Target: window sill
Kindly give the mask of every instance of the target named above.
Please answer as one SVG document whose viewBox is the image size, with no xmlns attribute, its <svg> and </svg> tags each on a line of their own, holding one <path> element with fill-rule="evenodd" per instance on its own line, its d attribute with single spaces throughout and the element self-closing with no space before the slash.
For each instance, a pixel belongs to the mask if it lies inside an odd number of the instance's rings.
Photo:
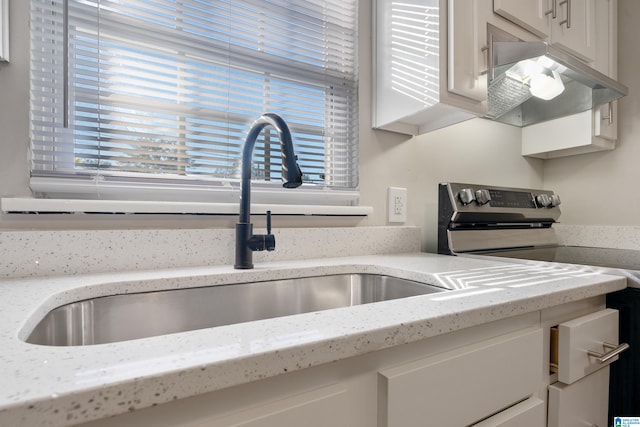
<svg viewBox="0 0 640 427">
<path fill-rule="evenodd" d="M 76 213 L 99 214 L 165 214 L 188 215 L 218 215 L 223 216 L 238 215 L 239 203 L 212 203 L 190 202 L 97 200 L 57 199 L 11 198 L 0 198 L 0 208 L 3 213 L 10 214 L 69 214 Z M 273 215 L 359 217 L 366 217 L 372 215 L 374 208 L 367 206 L 338 206 L 306 205 L 256 204 L 251 205 L 252 214 L 263 214 L 269 209 Z"/>
</svg>

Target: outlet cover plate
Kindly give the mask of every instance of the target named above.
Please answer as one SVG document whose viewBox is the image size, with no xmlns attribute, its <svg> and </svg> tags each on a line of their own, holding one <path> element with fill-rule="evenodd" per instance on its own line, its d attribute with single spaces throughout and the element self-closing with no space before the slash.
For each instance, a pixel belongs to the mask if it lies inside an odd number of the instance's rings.
<svg viewBox="0 0 640 427">
<path fill-rule="evenodd" d="M 388 187 L 388 223 L 402 223 L 406 222 L 407 202 L 407 189 L 398 187 Z"/>
</svg>

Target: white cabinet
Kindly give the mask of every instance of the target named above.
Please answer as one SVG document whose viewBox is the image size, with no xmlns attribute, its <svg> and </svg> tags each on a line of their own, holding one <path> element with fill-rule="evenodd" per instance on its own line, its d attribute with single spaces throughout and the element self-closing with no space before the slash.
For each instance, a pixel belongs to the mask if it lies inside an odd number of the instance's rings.
<svg viewBox="0 0 640 427">
<path fill-rule="evenodd" d="M 478 101 L 484 101 L 487 97 L 487 80 L 483 73 L 489 66 L 487 57 L 488 53 L 486 38 L 487 30 L 480 25 L 481 19 L 479 15 L 484 12 L 476 0 L 449 0 L 448 6 L 449 20 L 449 25 L 447 61 L 447 89 L 451 92 Z"/>
<path fill-rule="evenodd" d="M 544 159 L 561 157 L 606 150 L 611 150 L 615 148 L 615 141 L 602 136 L 602 131 L 601 120 L 602 110 L 598 109 L 588 110 L 581 113 L 544 122 L 522 128 L 522 155 Z M 603 107 L 608 112 L 609 103 Z"/>
<path fill-rule="evenodd" d="M 546 405 L 544 401 L 536 397 L 532 397 L 500 412 L 499 413 L 471 426 L 472 427 L 528 427 L 545 426 Z"/>
<path fill-rule="evenodd" d="M 380 386 L 378 406 L 379 414 L 379 427 L 407 427 L 428 425 L 441 426 L 471 425 L 502 411 L 512 408 L 524 400 L 536 394 L 542 379 L 542 329 L 536 328 L 499 337 L 476 344 L 447 352 L 389 369 L 380 372 Z M 534 423 L 523 425 L 543 427 L 544 417 L 535 399 L 529 407 L 514 410 L 509 417 L 503 414 L 504 425 L 509 420 L 535 419 Z"/>
<path fill-rule="evenodd" d="M 605 333 L 597 339 L 614 340 L 606 332 L 615 320 L 609 310 L 604 310 L 604 297 L 600 296 L 492 322 L 350 358 L 163 404 L 84 424 L 85 427 L 128 427 L 152 425 L 156 427 L 312 427 L 337 426 L 360 427 L 465 426 L 486 427 L 544 427 L 549 420 L 551 426 L 577 426 L 581 414 L 594 413 L 591 423 L 599 422 L 607 407 L 608 366 L 597 370 L 579 368 L 589 373 L 570 384 L 556 382 L 557 374 L 548 372 L 551 351 L 550 328 L 562 324 L 576 330 L 601 330 Z M 576 347 L 584 346 L 584 340 L 569 340 Z"/>
<path fill-rule="evenodd" d="M 626 344 L 618 345 L 618 310 L 604 309 L 574 319 L 563 321 L 554 329 L 558 333 L 552 334 L 551 357 L 553 363 L 557 368 L 557 381 L 549 386 L 548 419 L 548 427 L 568 427 L 588 425 L 607 426 L 609 383 L 609 365 L 618 359 L 617 354 L 627 348 Z"/>
<path fill-rule="evenodd" d="M 551 31 L 550 40 L 553 45 L 564 49 L 584 60 L 586 62 L 592 62 L 595 58 L 596 54 L 595 7 L 595 0 L 551 0 L 557 1 L 556 12 L 556 18 L 551 20 Z"/>
<path fill-rule="evenodd" d="M 546 159 L 613 149 L 617 138 L 617 102 L 615 101 L 575 115 L 525 127 L 522 131 L 522 155 Z M 594 7 L 595 24 L 594 37 L 595 56 L 590 65 L 598 71 L 612 78 L 617 79 L 617 0 L 594 0 Z M 580 3 L 574 0 L 572 7 Z"/>
<path fill-rule="evenodd" d="M 615 79 L 617 76 L 617 0 L 596 0 L 595 4 L 596 28 L 595 34 L 596 58 L 592 65 L 595 69 L 604 74 Z"/>
<path fill-rule="evenodd" d="M 616 78 L 617 47 L 616 30 L 617 0 L 410 0 L 399 2 L 388 0 L 373 0 L 373 127 L 409 135 L 422 134 L 466 120 L 487 115 L 487 77 L 491 38 L 487 30 L 489 24 L 518 39 L 528 41 L 543 39 L 577 57 L 607 75 Z M 552 125 L 544 123 L 538 130 L 535 125 L 523 128 L 523 155 L 542 158 L 548 158 L 614 148 L 617 135 L 616 104 L 594 108 L 590 117 L 580 116 L 566 123 L 561 120 Z M 572 137 L 560 139 L 560 128 L 566 128 Z"/>
<path fill-rule="evenodd" d="M 490 44 L 492 35 L 488 30 L 488 23 L 511 34 L 515 37 L 526 40 L 528 35 L 517 27 L 501 21 L 494 16 L 491 7 L 491 0 L 448 0 L 447 63 L 447 88 L 449 93 L 459 95 L 472 100 L 482 102 L 482 114 L 486 114 L 487 86 L 487 77 L 489 65 Z"/>
<path fill-rule="evenodd" d="M 543 427 L 546 410 L 546 385 L 543 373 L 543 344 L 538 312 L 533 312 L 345 359 L 163 404 L 84 424 L 85 427 L 132 427 L 143 426 L 166 427 L 323 427 L 327 426 L 352 427 L 431 425 L 453 426 L 477 423 L 482 427 L 511 426 Z M 407 387 L 414 388 L 422 395 L 412 394 L 407 402 Z M 402 413 L 405 404 L 409 405 L 413 413 Z"/>
<path fill-rule="evenodd" d="M 607 426 L 608 410 L 609 368 L 605 367 L 599 371 L 582 379 L 574 384 L 568 385 L 558 382 L 549 387 L 548 427 L 571 427 L 594 426 Z"/>
<path fill-rule="evenodd" d="M 296 379 L 283 383 L 279 381 L 264 384 L 257 382 L 250 387 L 242 386 L 230 389 L 221 393 L 211 393 L 180 400 L 114 417 L 83 424 L 86 427 L 134 427 L 143 426 L 166 427 L 316 427 L 334 426 L 367 427 L 371 424 L 367 419 L 363 419 L 364 411 L 357 405 L 359 390 L 357 394 L 350 383 L 331 382 L 331 379 L 327 379 L 328 384 L 314 388 L 315 378 L 309 382 L 313 385 L 296 384 Z"/>
<path fill-rule="evenodd" d="M 598 361 L 596 357 L 589 354 L 600 354 L 609 352 L 604 345 L 618 345 L 618 328 L 619 320 L 618 311 L 613 309 L 606 309 L 562 323 L 558 327 L 558 380 L 566 384 L 570 384 L 618 360 L 617 356 L 612 357 L 606 361 Z"/>
<path fill-rule="evenodd" d="M 552 17 L 548 14 L 552 12 L 549 5 L 549 0 L 530 0 L 524 1 L 502 0 L 494 0 L 493 5 L 494 12 L 501 16 L 533 33 L 540 38 L 545 39 L 549 37 L 551 33 L 551 21 Z"/>
<path fill-rule="evenodd" d="M 475 71 L 466 69 L 469 64 L 461 62 L 456 70 L 466 82 L 462 84 L 473 94 L 469 97 L 447 92 L 447 0 L 409 0 L 402 2 L 394 2 L 390 0 L 374 0 L 373 91 L 373 127 L 411 135 L 424 133 L 476 117 L 483 112 L 482 99 L 477 99 L 476 93 L 480 90 L 474 79 Z M 478 61 L 479 54 L 475 53 L 471 62 Z M 478 9 L 474 6 L 477 0 L 473 0 L 473 11 Z M 471 55 L 469 47 L 464 50 Z"/>
<path fill-rule="evenodd" d="M 595 4 L 596 0 L 532 0 L 528 1 L 494 0 L 494 11 L 498 14 L 530 31 L 539 37 L 546 40 L 551 44 L 567 51 L 588 63 L 594 61 L 596 56 L 596 36 L 595 27 L 596 23 Z"/>
<path fill-rule="evenodd" d="M 271 403 L 250 408 L 222 417 L 213 416 L 207 419 L 202 419 L 195 423 L 189 423 L 188 426 L 195 427 L 205 427 L 209 426 L 224 427 L 284 427 L 288 426 L 323 427 L 330 425 L 342 425 L 345 421 L 350 422 L 349 407 L 347 392 L 345 388 L 339 385 L 335 385 L 279 400 Z"/>
<path fill-rule="evenodd" d="M 487 80 L 486 73 L 488 69 L 488 59 L 487 32 L 486 27 L 481 24 L 487 20 L 486 11 L 482 4 L 482 0 L 448 0 L 448 38 L 447 65 L 448 73 L 447 77 L 448 91 L 480 102 L 487 100 Z"/>
<path fill-rule="evenodd" d="M 476 101 L 481 108 L 479 112 L 486 115 L 487 85 L 487 76 L 489 65 L 489 46 L 495 33 L 491 34 L 488 30 L 488 24 L 511 35 L 509 39 L 534 40 L 532 36 L 522 29 L 495 16 L 491 7 L 491 0 L 447 0 L 447 48 L 446 52 L 447 90 L 449 96 L 459 95 L 468 100 Z"/>
<path fill-rule="evenodd" d="M 473 118 L 486 115 L 488 56 L 488 44 L 487 23 L 495 25 L 523 40 L 534 38 L 531 34 L 515 25 L 499 19 L 492 11 L 492 0 L 407 0 L 399 3 L 389 0 L 374 0 L 373 90 L 373 127 L 411 135 L 421 134 Z"/>
<path fill-rule="evenodd" d="M 595 69 L 608 76 L 617 79 L 618 72 L 617 67 L 617 0 L 596 0 L 596 59 L 592 65 Z M 593 119 L 594 127 L 594 137 L 614 141 L 617 139 L 617 100 L 594 109 L 594 115 Z"/>
</svg>

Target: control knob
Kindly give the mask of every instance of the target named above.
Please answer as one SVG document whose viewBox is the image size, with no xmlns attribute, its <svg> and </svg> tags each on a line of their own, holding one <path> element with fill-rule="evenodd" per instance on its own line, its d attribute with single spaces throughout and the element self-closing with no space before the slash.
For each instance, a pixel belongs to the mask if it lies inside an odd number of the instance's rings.
<svg viewBox="0 0 640 427">
<path fill-rule="evenodd" d="M 476 202 L 480 205 L 484 205 L 490 201 L 492 200 L 491 197 L 489 190 L 485 189 L 480 189 L 475 192 L 475 194 Z"/>
<path fill-rule="evenodd" d="M 561 201 L 559 196 L 554 194 L 550 196 L 550 207 L 555 207 L 561 204 Z"/>
<path fill-rule="evenodd" d="M 536 195 L 536 200 L 537 204 L 541 207 L 551 207 L 551 199 L 550 195 L 542 193 L 537 196 Z"/>
<path fill-rule="evenodd" d="M 467 205 L 474 201 L 475 199 L 475 195 L 473 189 L 469 188 L 464 188 L 459 191 L 458 196 L 459 200 L 461 201 L 463 205 Z"/>
</svg>

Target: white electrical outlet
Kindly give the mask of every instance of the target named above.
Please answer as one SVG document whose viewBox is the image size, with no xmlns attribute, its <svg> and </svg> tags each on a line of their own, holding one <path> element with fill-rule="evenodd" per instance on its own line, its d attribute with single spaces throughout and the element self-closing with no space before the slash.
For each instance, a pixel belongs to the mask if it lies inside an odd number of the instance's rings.
<svg viewBox="0 0 640 427">
<path fill-rule="evenodd" d="M 388 222 L 393 223 L 402 223 L 406 222 L 407 198 L 407 188 L 392 187 L 388 187 Z"/>
</svg>

